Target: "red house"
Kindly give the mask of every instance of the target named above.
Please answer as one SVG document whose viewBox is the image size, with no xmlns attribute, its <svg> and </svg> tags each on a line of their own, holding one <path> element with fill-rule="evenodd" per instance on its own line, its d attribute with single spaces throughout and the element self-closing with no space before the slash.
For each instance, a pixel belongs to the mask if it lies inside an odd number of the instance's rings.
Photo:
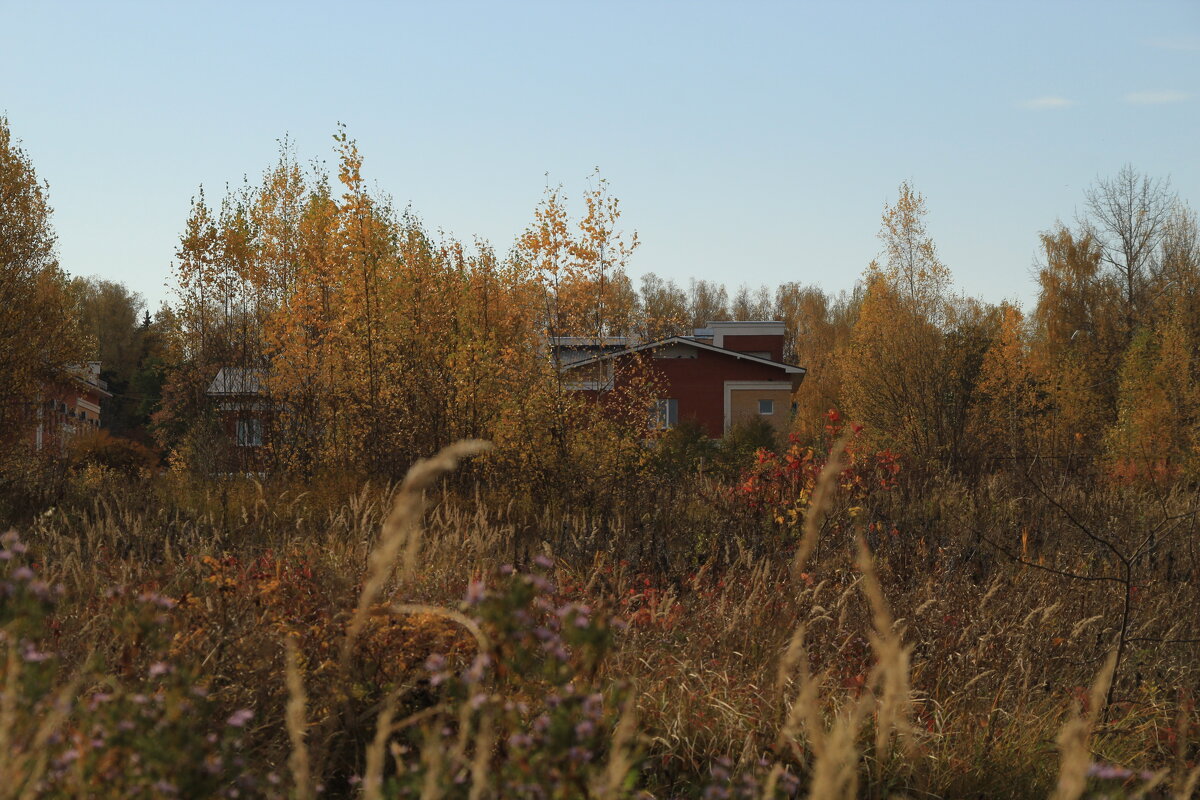
<svg viewBox="0 0 1200 800">
<path fill-rule="evenodd" d="M 263 448 L 268 437 L 271 406 L 267 396 L 264 371 L 256 368 L 222 367 L 205 392 L 214 404 L 224 437 L 224 467 L 243 472 L 256 472 L 261 470 L 263 459 Z"/>
<path fill-rule="evenodd" d="M 735 424 L 752 417 L 761 417 L 784 435 L 791 429 L 793 394 L 804 378 L 805 368 L 783 362 L 785 324 L 779 321 L 716 321 L 688 336 L 676 336 L 643 344 L 623 337 L 593 339 L 566 336 L 552 341 L 553 353 L 570 389 L 599 395 L 616 387 L 629 370 L 622 367 L 636 354 L 647 355 L 663 386 L 663 396 L 656 401 L 655 425 L 670 428 L 685 419 L 694 419 L 711 438 L 720 438 Z"/>
<path fill-rule="evenodd" d="M 61 378 L 44 386 L 40 400 L 33 409 L 32 424 L 30 429 L 31 443 L 35 450 L 61 450 L 71 438 L 78 434 L 101 426 L 101 402 L 112 397 L 105 382 L 100 379 L 101 365 L 99 361 L 70 366 Z"/>
</svg>

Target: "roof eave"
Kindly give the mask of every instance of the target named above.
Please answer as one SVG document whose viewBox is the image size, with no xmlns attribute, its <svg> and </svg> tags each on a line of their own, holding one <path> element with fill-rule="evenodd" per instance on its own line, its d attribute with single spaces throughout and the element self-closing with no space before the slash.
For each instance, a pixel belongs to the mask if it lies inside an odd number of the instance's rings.
<svg viewBox="0 0 1200 800">
<path fill-rule="evenodd" d="M 784 370 L 786 374 L 806 374 L 806 368 L 762 358 L 697 340 L 693 338 L 678 336 L 674 336 L 664 339 L 650 342 L 613 353 L 607 353 L 559 367 L 564 371 L 596 363 L 623 355 L 676 343 L 695 347 Z"/>
</svg>

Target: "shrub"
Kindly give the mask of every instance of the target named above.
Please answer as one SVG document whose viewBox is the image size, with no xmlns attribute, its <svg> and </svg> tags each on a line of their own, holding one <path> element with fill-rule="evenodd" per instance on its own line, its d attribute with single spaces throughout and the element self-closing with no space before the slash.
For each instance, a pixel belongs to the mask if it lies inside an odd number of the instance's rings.
<svg viewBox="0 0 1200 800">
<path fill-rule="evenodd" d="M 75 466 L 97 466 L 114 470 L 127 475 L 137 475 L 144 471 L 152 471 L 158 467 L 160 460 L 157 454 L 144 445 L 131 439 L 113 436 L 103 429 L 96 429 L 79 434 L 71 439 L 68 451 L 70 463 Z"/>
</svg>

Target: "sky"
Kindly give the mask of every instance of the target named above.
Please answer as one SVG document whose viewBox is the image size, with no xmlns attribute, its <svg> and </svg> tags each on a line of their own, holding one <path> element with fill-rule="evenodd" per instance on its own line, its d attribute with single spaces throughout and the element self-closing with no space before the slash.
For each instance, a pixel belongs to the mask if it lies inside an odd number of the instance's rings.
<svg viewBox="0 0 1200 800">
<path fill-rule="evenodd" d="M 191 200 L 202 185 L 210 199 L 273 164 L 281 137 L 290 137 L 300 158 L 335 164 L 332 137 L 341 121 L 364 153 L 366 177 L 433 228 L 508 250 L 550 184 L 577 200 L 597 166 L 622 204 L 624 226 L 642 241 L 628 268 L 635 281 L 648 271 L 685 285 L 692 278 L 749 286 L 795 281 L 835 291 L 851 288 L 879 249 L 880 213 L 905 179 L 926 196 L 928 229 L 963 293 L 991 301 L 1035 302 L 1039 232 L 1078 216 L 1087 186 L 1128 164 L 1151 176 L 1168 177 L 1181 197 L 1200 207 L 1200 1 L 1176 2 L 668 2 L 398 2 L 82 3 L 0 0 L 0 111 L 50 189 L 61 262 L 70 273 L 122 281 L 146 297 L 151 309 L 169 298 L 170 266 Z"/>
</svg>

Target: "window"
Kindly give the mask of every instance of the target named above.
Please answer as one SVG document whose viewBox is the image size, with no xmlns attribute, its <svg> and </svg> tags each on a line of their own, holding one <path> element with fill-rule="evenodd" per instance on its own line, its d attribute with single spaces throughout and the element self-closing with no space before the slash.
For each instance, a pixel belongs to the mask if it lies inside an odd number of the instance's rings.
<svg viewBox="0 0 1200 800">
<path fill-rule="evenodd" d="M 761 399 L 758 401 L 759 413 L 761 415 L 774 415 L 774 400 L 770 399 Z"/>
<path fill-rule="evenodd" d="M 667 429 L 676 426 L 678 422 L 678 401 L 674 399 L 661 399 L 656 401 L 651 411 L 650 427 L 654 429 Z"/>
<path fill-rule="evenodd" d="M 238 419 L 236 423 L 236 437 L 238 446 L 249 447 L 260 447 L 263 443 L 263 436 L 262 419 L 250 418 L 248 419 Z"/>
</svg>

